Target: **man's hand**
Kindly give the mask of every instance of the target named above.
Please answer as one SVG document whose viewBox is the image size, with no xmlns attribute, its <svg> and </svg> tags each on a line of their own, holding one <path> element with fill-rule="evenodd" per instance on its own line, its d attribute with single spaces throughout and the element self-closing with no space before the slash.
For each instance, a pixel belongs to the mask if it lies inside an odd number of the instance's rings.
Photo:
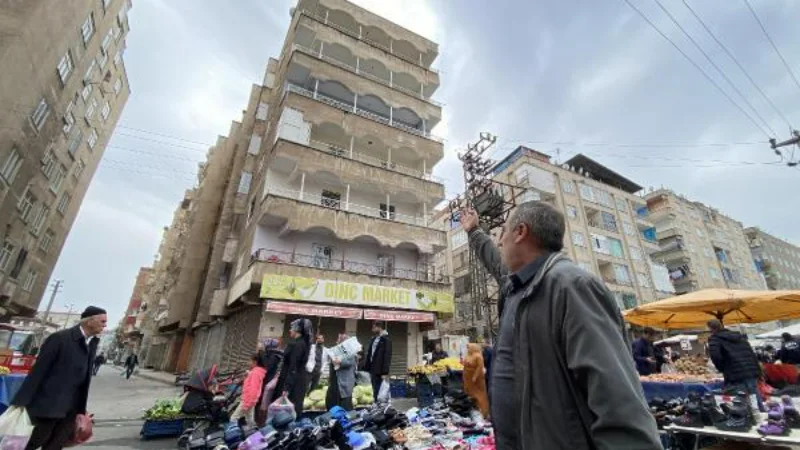
<svg viewBox="0 0 800 450">
<path fill-rule="evenodd" d="M 461 210 L 460 217 L 460 221 L 463 229 L 467 232 L 469 232 L 478 226 L 479 222 L 479 218 L 477 213 L 472 207 L 468 207 Z"/>
</svg>

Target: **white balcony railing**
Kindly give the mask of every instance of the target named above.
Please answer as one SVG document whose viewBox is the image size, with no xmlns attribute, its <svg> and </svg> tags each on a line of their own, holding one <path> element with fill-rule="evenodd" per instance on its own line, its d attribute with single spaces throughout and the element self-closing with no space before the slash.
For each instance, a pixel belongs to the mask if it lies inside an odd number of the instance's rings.
<svg viewBox="0 0 800 450">
<path fill-rule="evenodd" d="M 355 160 L 375 167 L 379 167 L 421 179 L 442 183 L 442 179 L 422 170 L 408 167 L 363 153 L 355 151 L 351 152 L 347 149 L 338 145 L 316 140 L 311 140 L 309 145 L 314 148 L 337 156 Z"/>
<path fill-rule="evenodd" d="M 320 102 L 325 103 L 336 108 L 347 112 L 356 114 L 363 117 L 407 132 L 415 135 L 441 143 L 444 142 L 442 138 L 431 134 L 426 131 L 420 130 L 389 119 L 353 105 L 341 101 L 327 96 L 318 92 L 317 93 L 294 84 L 287 84 L 287 90 Z"/>
<path fill-rule="evenodd" d="M 293 44 L 293 49 L 298 50 L 309 55 L 326 61 L 339 67 L 357 74 L 388 87 L 402 92 L 410 96 L 417 98 L 440 107 L 444 104 L 423 95 L 422 91 L 416 92 L 394 83 L 390 80 L 385 79 L 363 70 L 358 67 L 355 67 L 345 62 L 329 56 L 320 51 L 316 51 L 310 48 L 297 44 Z"/>
<path fill-rule="evenodd" d="M 427 218 L 424 214 L 416 215 L 411 215 L 401 214 L 367 206 L 355 204 L 344 199 L 336 199 L 317 195 L 280 186 L 272 185 L 266 185 L 266 193 L 273 195 L 303 202 L 333 209 L 351 212 L 371 217 L 404 223 L 407 224 L 426 227 L 431 223 L 431 214 Z"/>
</svg>

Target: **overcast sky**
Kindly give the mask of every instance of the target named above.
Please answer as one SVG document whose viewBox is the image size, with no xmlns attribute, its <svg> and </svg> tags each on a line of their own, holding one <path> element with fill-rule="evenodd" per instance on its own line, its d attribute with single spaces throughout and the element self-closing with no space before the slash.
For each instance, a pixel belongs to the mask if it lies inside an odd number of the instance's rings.
<svg viewBox="0 0 800 450">
<path fill-rule="evenodd" d="M 797 187 L 800 183 L 800 170 L 766 163 L 778 160 L 765 143 L 768 138 L 675 49 L 622 0 L 524 1 L 354 0 L 361 5 L 439 43 L 441 53 L 434 66 L 441 71 L 442 84 L 435 97 L 445 103 L 443 121 L 433 132 L 446 138 L 445 159 L 435 170 L 445 179 L 449 197 L 462 190 L 456 152 L 486 130 L 498 136 L 496 156 L 500 158 L 522 143 L 565 160 L 580 151 L 646 187 L 668 187 L 721 210 L 747 225 L 755 225 L 799 244 Z M 279 55 L 295 0 L 135 0 L 131 14 L 125 57 L 132 93 L 115 134 L 89 190 L 53 275 L 66 283 L 54 309 L 73 303 L 78 309 L 91 303 L 106 307 L 115 325 L 127 304 L 138 268 L 152 264 L 161 236 L 184 192 L 194 182 L 197 163 L 203 159 L 207 145 L 228 132 L 231 120 L 239 120 L 253 83 L 261 83 L 268 58 Z M 688 1 L 793 126 L 800 124 L 800 90 L 768 42 L 743 1 Z M 692 35 L 766 121 L 759 126 L 772 136 L 767 124 L 784 140 L 788 136 L 789 126 L 706 33 L 680 0 L 662 1 L 679 23 Z M 800 36 L 795 32 L 800 2 L 750 0 L 774 41 L 796 74 L 800 73 Z M 761 121 L 652 0 L 631 0 L 757 121 Z M 735 143 L 727 146 L 701 146 L 708 143 Z"/>
</svg>

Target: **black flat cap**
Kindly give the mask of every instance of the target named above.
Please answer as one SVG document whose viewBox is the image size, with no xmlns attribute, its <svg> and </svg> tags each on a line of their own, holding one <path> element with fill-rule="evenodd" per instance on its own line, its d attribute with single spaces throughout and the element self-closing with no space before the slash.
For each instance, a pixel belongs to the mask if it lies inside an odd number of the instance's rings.
<svg viewBox="0 0 800 450">
<path fill-rule="evenodd" d="M 106 314 L 107 312 L 103 309 L 98 307 L 92 306 L 88 306 L 81 315 L 81 319 L 83 319 L 94 316 L 99 315 Z"/>
</svg>

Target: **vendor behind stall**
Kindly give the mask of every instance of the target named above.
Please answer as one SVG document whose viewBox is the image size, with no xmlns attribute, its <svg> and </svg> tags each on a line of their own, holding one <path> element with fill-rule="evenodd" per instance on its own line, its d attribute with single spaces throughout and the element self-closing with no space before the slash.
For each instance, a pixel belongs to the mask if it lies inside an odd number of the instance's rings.
<svg viewBox="0 0 800 450">
<path fill-rule="evenodd" d="M 786 332 L 782 334 L 782 340 L 783 340 L 781 348 L 778 352 L 777 357 L 778 360 L 785 364 L 800 364 L 800 344 L 790 333 Z"/>
<path fill-rule="evenodd" d="M 644 329 L 643 334 L 632 344 L 633 356 L 636 366 L 637 372 L 642 376 L 650 375 L 655 372 L 656 368 L 655 350 L 653 344 L 656 331 L 649 327 Z"/>
</svg>

